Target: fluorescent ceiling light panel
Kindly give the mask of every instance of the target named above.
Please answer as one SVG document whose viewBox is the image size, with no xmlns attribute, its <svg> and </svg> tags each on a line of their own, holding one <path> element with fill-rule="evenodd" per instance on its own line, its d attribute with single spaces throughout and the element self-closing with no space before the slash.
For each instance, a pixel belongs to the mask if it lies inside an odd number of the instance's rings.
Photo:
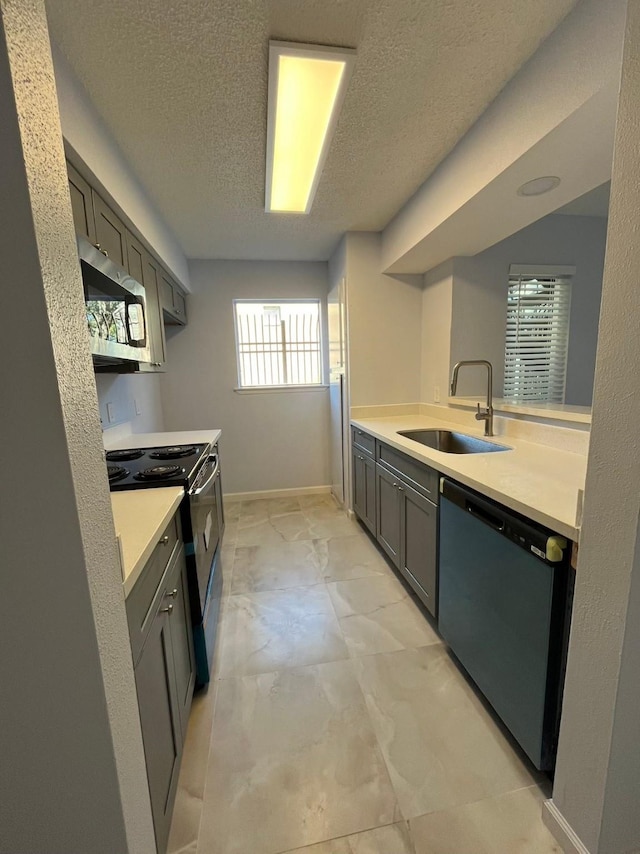
<svg viewBox="0 0 640 854">
<path fill-rule="evenodd" d="M 351 72 L 355 50 L 271 41 L 270 46 L 265 210 L 269 212 L 286 212 L 309 213 L 328 151 Z"/>
</svg>

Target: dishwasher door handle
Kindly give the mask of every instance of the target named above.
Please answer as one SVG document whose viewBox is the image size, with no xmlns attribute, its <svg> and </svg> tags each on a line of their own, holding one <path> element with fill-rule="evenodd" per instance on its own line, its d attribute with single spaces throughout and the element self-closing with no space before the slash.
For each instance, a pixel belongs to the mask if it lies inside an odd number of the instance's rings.
<svg viewBox="0 0 640 854">
<path fill-rule="evenodd" d="M 499 532 L 503 532 L 505 528 L 505 521 L 498 516 L 493 515 L 486 509 L 467 500 L 466 505 L 466 509 L 470 514 Z"/>
</svg>

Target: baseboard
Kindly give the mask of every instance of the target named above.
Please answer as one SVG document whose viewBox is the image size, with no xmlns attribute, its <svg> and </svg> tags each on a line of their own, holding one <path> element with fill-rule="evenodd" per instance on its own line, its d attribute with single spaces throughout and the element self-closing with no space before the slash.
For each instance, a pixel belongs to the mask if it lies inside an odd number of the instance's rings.
<svg viewBox="0 0 640 854">
<path fill-rule="evenodd" d="M 234 501 L 235 500 L 248 500 L 264 498 L 285 498 L 297 495 L 306 495 L 327 494 L 331 494 L 331 486 L 319 486 L 303 487 L 275 490 L 267 490 L 237 493 L 224 493 L 224 500 Z"/>
<path fill-rule="evenodd" d="M 542 816 L 543 822 L 552 834 L 561 847 L 565 854 L 589 854 L 588 850 L 583 844 L 577 835 L 554 803 L 551 798 L 543 803 L 542 812 Z"/>
</svg>

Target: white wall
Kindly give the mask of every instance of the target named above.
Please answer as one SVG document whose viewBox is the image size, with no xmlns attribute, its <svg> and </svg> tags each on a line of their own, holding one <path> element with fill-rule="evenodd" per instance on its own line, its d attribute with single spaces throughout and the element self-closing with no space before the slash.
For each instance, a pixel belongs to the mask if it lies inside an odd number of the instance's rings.
<svg viewBox="0 0 640 854">
<path fill-rule="evenodd" d="M 75 155 L 95 177 L 99 187 L 125 216 L 130 219 L 168 268 L 188 289 L 189 277 L 187 262 L 182 248 L 133 172 L 82 85 L 73 72 L 61 51 L 53 44 L 53 55 L 60 114 L 64 139 Z"/>
<path fill-rule="evenodd" d="M 117 425 L 128 425 L 132 433 L 154 432 L 163 431 L 164 425 L 161 395 L 160 374 L 126 374 L 98 373 L 95 377 L 98 396 L 100 417 L 103 430 L 107 430 Z M 112 404 L 113 421 L 109 421 L 107 410 L 107 402 Z"/>
<path fill-rule="evenodd" d="M 223 430 L 221 449 L 224 491 L 231 493 L 329 485 L 330 481 L 329 450 L 329 390 L 236 393 L 237 373 L 233 308 L 233 298 L 277 299 L 294 298 L 317 298 L 322 299 L 326 341 L 326 298 L 328 287 L 327 264 L 319 262 L 194 261 L 189 265 L 193 292 L 189 300 L 189 326 L 167 337 L 167 372 L 160 378 L 166 430 L 218 427 Z"/>
<path fill-rule="evenodd" d="M 607 222 L 605 218 L 579 216 L 549 215 L 472 258 L 454 258 L 454 281 L 451 344 L 451 365 L 462 359 L 485 358 L 492 362 L 494 369 L 494 394 L 502 396 L 504 373 L 504 355 L 508 277 L 510 264 L 543 264 L 576 266 L 576 273 L 572 286 L 572 296 L 566 394 L 566 404 L 591 405 L 606 238 Z M 486 374 L 478 372 L 476 378 L 469 371 L 460 373 L 459 395 L 480 394 L 486 387 Z"/>
<path fill-rule="evenodd" d="M 420 394 L 421 313 L 422 307 L 421 276 L 391 276 L 381 273 L 381 235 L 377 233 L 348 233 L 347 238 L 347 289 L 348 297 L 350 406 L 417 402 Z"/>
<path fill-rule="evenodd" d="M 640 431 L 640 337 L 637 332 L 640 315 L 638 212 L 640 208 L 640 103 L 640 2 L 632 0 L 629 6 L 615 151 L 589 457 L 568 666 L 551 817 L 566 822 L 591 854 L 617 854 L 640 851 L 640 640 L 638 636 L 640 621 Z"/>
<path fill-rule="evenodd" d="M 424 275 L 424 290 L 422 296 L 422 310 L 421 382 L 421 402 L 437 402 L 437 396 L 444 402 L 448 395 L 450 367 L 451 334 L 453 299 L 453 261 L 451 260 Z"/>
<path fill-rule="evenodd" d="M 104 463 L 91 358 L 86 345 L 86 323 L 43 0 L 0 0 L 0 252 L 4 276 L 3 308 L 9 321 L 0 337 L 0 430 L 3 440 L 0 450 L 0 562 L 2 579 L 0 681 L 2 692 L 0 738 L 0 851 L 15 854 L 82 852 L 89 854 L 152 854 L 155 846 L 119 561 Z"/>
</svg>

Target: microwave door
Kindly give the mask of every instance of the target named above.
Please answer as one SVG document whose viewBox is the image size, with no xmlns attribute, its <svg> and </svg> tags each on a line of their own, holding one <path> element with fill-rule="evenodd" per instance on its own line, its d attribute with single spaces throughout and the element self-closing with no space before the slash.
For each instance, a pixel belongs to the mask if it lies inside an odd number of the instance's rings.
<svg viewBox="0 0 640 854">
<path fill-rule="evenodd" d="M 127 337 L 127 342 L 129 346 L 143 348 L 147 347 L 147 340 L 145 310 L 143 297 L 131 295 L 127 295 L 125 302 L 125 322 Z"/>
</svg>

